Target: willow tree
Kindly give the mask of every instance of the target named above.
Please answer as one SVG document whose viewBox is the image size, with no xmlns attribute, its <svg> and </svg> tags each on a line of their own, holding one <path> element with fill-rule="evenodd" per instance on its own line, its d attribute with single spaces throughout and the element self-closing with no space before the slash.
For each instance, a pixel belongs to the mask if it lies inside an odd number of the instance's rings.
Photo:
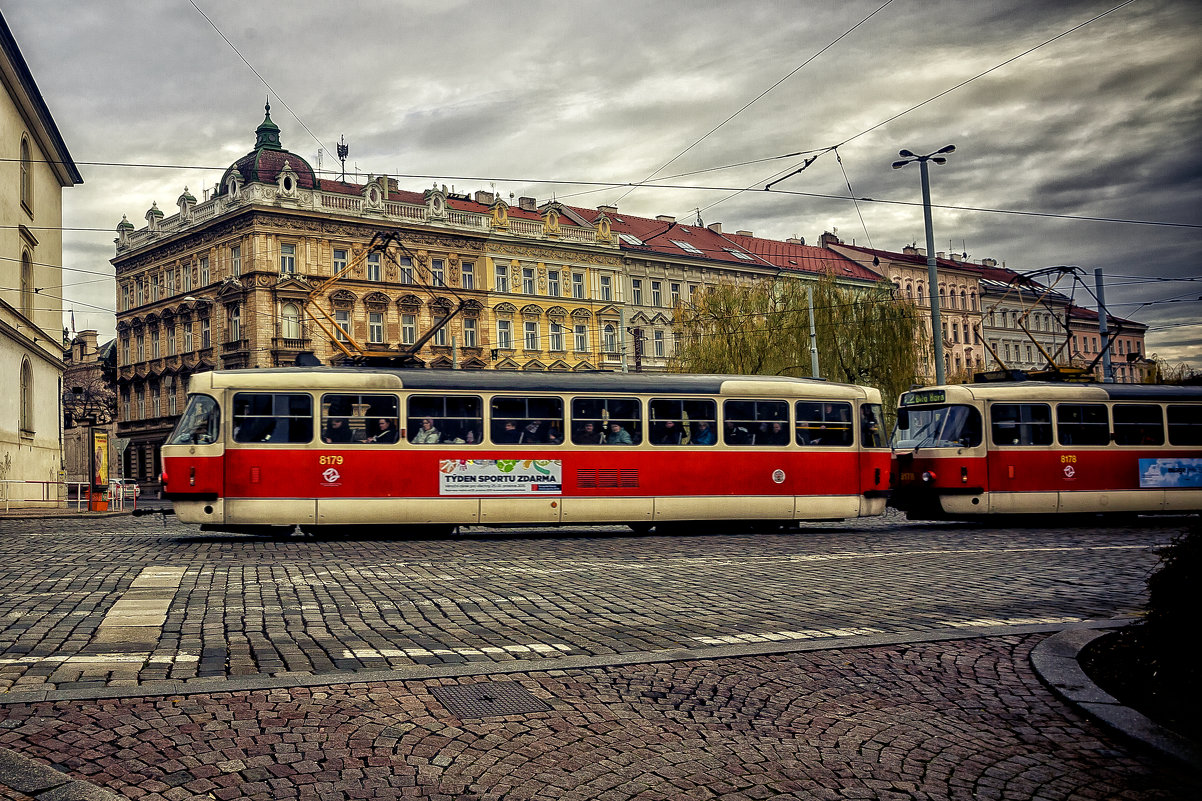
<svg viewBox="0 0 1202 801">
<path fill-rule="evenodd" d="M 677 310 L 674 328 L 677 340 L 672 369 L 690 372 L 809 376 L 811 367 L 810 344 L 810 319 L 805 282 L 790 277 L 745 284 L 728 283 L 711 287 Z M 874 386 L 882 391 L 888 408 L 895 406 L 897 397 L 916 383 L 926 359 L 928 334 L 913 303 L 896 297 L 893 286 L 885 281 L 869 287 L 841 286 L 829 275 L 811 283 L 820 376 L 830 380 Z"/>
</svg>

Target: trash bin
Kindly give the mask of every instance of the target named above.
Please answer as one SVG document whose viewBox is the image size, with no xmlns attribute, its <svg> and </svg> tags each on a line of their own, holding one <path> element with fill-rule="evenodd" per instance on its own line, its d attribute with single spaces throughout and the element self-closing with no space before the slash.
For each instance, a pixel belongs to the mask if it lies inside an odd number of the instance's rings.
<svg viewBox="0 0 1202 801">
<path fill-rule="evenodd" d="M 108 500 L 104 491 L 94 491 L 90 494 L 89 511 L 108 511 Z"/>
</svg>

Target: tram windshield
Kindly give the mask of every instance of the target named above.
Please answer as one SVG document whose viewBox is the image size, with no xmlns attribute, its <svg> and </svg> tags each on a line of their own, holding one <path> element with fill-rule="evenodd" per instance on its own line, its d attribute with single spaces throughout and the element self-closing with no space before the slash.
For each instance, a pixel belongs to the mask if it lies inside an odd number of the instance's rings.
<svg viewBox="0 0 1202 801">
<path fill-rule="evenodd" d="M 219 434 L 220 410 L 217 401 L 209 395 L 189 395 L 187 405 L 175 428 L 165 444 L 170 445 L 209 444 L 216 442 Z"/>
<path fill-rule="evenodd" d="M 975 447 L 981 444 L 983 431 L 981 414 L 975 407 L 964 405 L 943 405 L 899 409 L 897 426 L 894 432 L 893 445 L 898 449 L 936 448 L 941 447 Z"/>
</svg>

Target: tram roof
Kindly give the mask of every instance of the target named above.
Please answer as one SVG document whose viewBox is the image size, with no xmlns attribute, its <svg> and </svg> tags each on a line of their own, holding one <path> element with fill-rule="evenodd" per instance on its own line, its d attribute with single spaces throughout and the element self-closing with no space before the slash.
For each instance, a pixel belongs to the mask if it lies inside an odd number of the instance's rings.
<svg viewBox="0 0 1202 801">
<path fill-rule="evenodd" d="M 314 366 L 240 370 L 221 370 L 195 374 L 192 378 L 192 388 L 235 389 L 291 389 L 398 390 L 403 389 L 546 392 L 563 393 L 588 392 L 611 392 L 641 394 L 664 394 L 761 395 L 791 397 L 819 397 L 880 400 L 878 391 L 866 387 L 796 377 L 705 374 L 596 372 L 583 373 L 410 369 L 400 368 Z"/>
<path fill-rule="evenodd" d="M 1093 400 L 1146 401 L 1202 401 L 1202 387 L 1190 386 L 1077 382 L 1015 381 L 948 385 L 919 388 L 903 395 L 903 403 L 911 393 L 919 397 L 918 403 L 937 402 L 953 402 L 971 400 L 1003 400 L 1010 401 L 1033 400 Z M 945 401 L 925 400 L 941 390 L 944 394 Z"/>
</svg>

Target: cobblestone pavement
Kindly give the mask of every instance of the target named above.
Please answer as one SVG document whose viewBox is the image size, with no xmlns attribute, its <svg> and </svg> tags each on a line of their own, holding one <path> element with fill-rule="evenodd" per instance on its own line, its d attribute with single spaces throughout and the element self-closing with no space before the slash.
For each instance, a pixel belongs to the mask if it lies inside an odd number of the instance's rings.
<svg viewBox="0 0 1202 801">
<path fill-rule="evenodd" d="M 214 535 L 155 518 L 0 520 L 0 746 L 130 798 L 391 798 L 516 799 L 823 798 L 1172 799 L 1202 796 L 1202 784 L 1115 738 L 1054 697 L 1032 673 L 1028 653 L 1048 630 L 1138 613 L 1158 548 L 1176 534 L 1175 524 L 1003 530 L 882 520 L 855 527 L 813 526 L 800 533 L 631 537 L 626 530 L 485 531 L 445 539 L 356 541 Z M 0 799 L 27 799 L 14 785 L 0 781 Z"/>
<path fill-rule="evenodd" d="M 547 705 L 547 711 L 481 718 L 455 716 L 434 693 L 451 686 L 501 693 L 505 686 L 486 677 L 79 702 L 41 703 L 0 707 L 0 743 L 131 798 L 160 799 L 677 799 L 1197 799 L 1202 784 L 1123 746 L 1061 704 L 1032 676 L 1028 659 L 1038 634 L 865 649 L 520 674 L 504 677 Z"/>
</svg>

